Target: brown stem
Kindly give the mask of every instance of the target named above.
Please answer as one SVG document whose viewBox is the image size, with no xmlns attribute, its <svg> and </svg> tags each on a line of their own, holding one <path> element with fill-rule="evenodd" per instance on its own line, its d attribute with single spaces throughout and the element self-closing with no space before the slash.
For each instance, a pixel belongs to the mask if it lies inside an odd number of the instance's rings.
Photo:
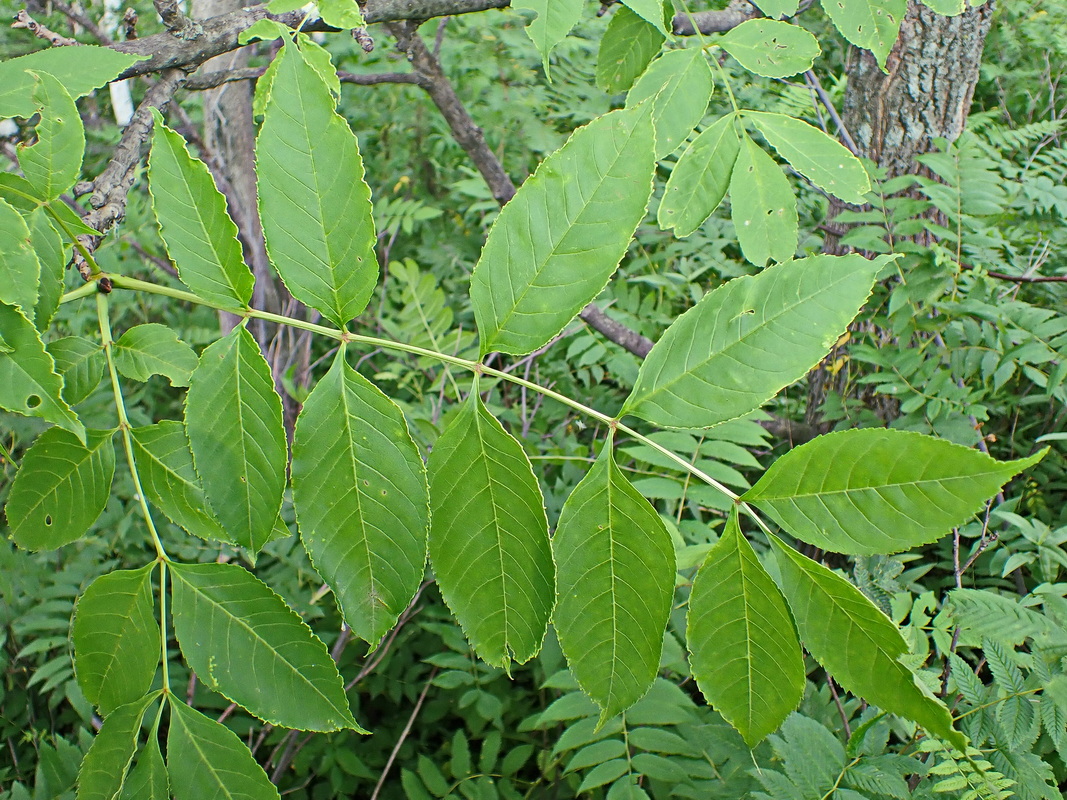
<svg viewBox="0 0 1067 800">
<path fill-rule="evenodd" d="M 16 15 L 15 20 L 10 26 L 14 29 L 27 29 L 35 36 L 48 42 L 53 46 L 76 46 L 82 44 L 76 40 L 54 32 L 34 20 L 25 9 L 20 9 Z"/>
<path fill-rule="evenodd" d="M 203 35 L 203 27 L 197 22 L 186 17 L 179 8 L 177 0 L 154 0 L 154 5 L 167 30 L 174 36 L 181 40 L 192 41 Z"/>
</svg>

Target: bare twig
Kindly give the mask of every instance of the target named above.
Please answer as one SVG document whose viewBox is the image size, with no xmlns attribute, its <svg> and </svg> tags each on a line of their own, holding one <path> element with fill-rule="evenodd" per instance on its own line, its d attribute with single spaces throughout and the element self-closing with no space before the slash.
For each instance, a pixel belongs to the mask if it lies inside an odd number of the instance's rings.
<svg viewBox="0 0 1067 800">
<path fill-rule="evenodd" d="M 15 29 L 27 29 L 35 36 L 44 40 L 55 46 L 76 46 L 82 44 L 76 40 L 54 32 L 34 20 L 25 9 L 20 9 L 16 15 L 11 27 Z"/>
<path fill-rule="evenodd" d="M 167 30 L 174 36 L 181 40 L 192 41 L 203 35 L 204 29 L 199 23 L 186 17 L 181 11 L 176 0 L 154 0 L 155 7 Z"/>
<path fill-rule="evenodd" d="M 698 12 L 691 14 L 680 13 L 675 15 L 672 25 L 674 34 L 685 36 L 718 33 L 728 31 L 746 21 L 759 15 L 759 11 L 747 0 L 731 0 L 726 9 Z"/>
<path fill-rule="evenodd" d="M 412 729 L 415 720 L 424 702 L 429 689 L 438 669 L 436 665 L 432 670 L 401 733 L 389 756 L 385 766 L 371 795 L 369 800 L 377 800 L 380 791 L 401 747 Z"/>
<path fill-rule="evenodd" d="M 48 7 L 61 13 L 74 23 L 84 29 L 96 39 L 101 45 L 112 45 L 112 40 L 108 33 L 94 20 L 80 10 L 61 0 L 47 0 Z M 40 7 L 44 7 L 34 3 Z"/>
<path fill-rule="evenodd" d="M 804 73 L 805 80 L 809 86 L 815 93 L 837 127 L 838 133 L 843 140 L 845 144 L 854 155 L 859 155 L 860 151 L 837 111 L 831 99 L 823 87 L 817 76 L 811 69 Z"/>
</svg>

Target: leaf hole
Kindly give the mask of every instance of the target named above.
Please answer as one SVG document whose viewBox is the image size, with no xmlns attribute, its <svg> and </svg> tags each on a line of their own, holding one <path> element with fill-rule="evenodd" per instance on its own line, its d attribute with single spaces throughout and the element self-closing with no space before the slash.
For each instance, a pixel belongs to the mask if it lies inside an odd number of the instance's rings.
<svg viewBox="0 0 1067 800">
<path fill-rule="evenodd" d="M 36 409 L 41 405 L 42 401 L 41 397 L 35 394 L 30 394 L 26 399 L 25 404 L 28 409 Z"/>
<path fill-rule="evenodd" d="M 50 526 L 53 524 L 53 520 L 51 516 L 52 515 L 46 515 L 44 521 L 46 526 Z"/>
</svg>

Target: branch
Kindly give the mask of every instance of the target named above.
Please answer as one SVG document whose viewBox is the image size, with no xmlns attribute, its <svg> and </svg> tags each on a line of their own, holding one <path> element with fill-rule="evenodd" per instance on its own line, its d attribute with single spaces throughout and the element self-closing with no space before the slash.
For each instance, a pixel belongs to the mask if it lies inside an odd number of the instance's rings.
<svg viewBox="0 0 1067 800">
<path fill-rule="evenodd" d="M 1000 272 L 988 271 L 985 273 L 990 277 L 997 279 L 1018 283 L 1067 283 L 1067 276 L 1015 276 Z"/>
<path fill-rule="evenodd" d="M 258 79 L 266 72 L 266 66 L 256 68 L 243 68 L 231 70 L 220 70 L 194 74 L 183 86 L 189 90 L 205 90 L 218 87 L 226 83 Z M 384 73 L 356 74 L 338 70 L 337 75 L 340 82 L 359 85 L 409 84 L 421 86 L 423 82 L 420 76 L 410 73 Z"/>
<path fill-rule="evenodd" d="M 76 46 L 82 44 L 76 40 L 54 32 L 34 20 L 25 9 L 20 9 L 15 17 L 15 21 L 10 26 L 14 29 L 27 29 L 35 36 L 49 42 L 53 46 Z"/>
<path fill-rule="evenodd" d="M 672 24 L 673 32 L 678 35 L 689 36 L 700 34 L 709 34 L 726 32 L 748 20 L 759 15 L 759 11 L 747 0 L 731 0 L 726 9 L 698 12 L 690 14 L 680 13 L 675 15 Z"/>
<path fill-rule="evenodd" d="M 203 28 L 199 23 L 186 17 L 181 11 L 176 0 L 154 0 L 154 5 L 160 17 L 169 33 L 181 40 L 190 41 L 197 39 L 203 34 Z"/>
<path fill-rule="evenodd" d="M 62 0 L 49 0 L 48 5 L 53 9 L 60 12 L 70 20 L 85 29 L 98 41 L 105 46 L 113 43 L 109 35 L 92 19 L 78 9 L 74 8 Z M 43 9 L 42 5 L 38 3 L 33 3 L 37 6 Z"/>
</svg>

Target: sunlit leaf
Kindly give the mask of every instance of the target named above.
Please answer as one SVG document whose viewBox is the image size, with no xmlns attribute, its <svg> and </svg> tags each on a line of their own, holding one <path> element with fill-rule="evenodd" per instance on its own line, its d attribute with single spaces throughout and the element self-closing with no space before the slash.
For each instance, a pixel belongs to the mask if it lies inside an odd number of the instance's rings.
<svg viewBox="0 0 1067 800">
<path fill-rule="evenodd" d="M 797 248 L 798 232 L 798 220 L 795 197 L 790 183 L 777 163 L 745 134 L 732 173 L 730 187 L 732 219 L 739 244 L 746 259 L 761 268 L 770 260 L 781 262 L 793 257 Z"/>
<path fill-rule="evenodd" d="M 784 16 L 793 16 L 797 11 L 799 7 L 799 0 L 755 0 L 754 3 L 765 16 L 774 19 L 778 19 Z"/>
<path fill-rule="evenodd" d="M 705 115 L 714 85 L 707 59 L 700 47 L 665 52 L 647 68 L 627 95 L 627 108 L 633 108 L 651 97 L 653 105 L 652 115 L 655 131 L 657 159 L 662 158 L 676 150 Z"/>
<path fill-rule="evenodd" d="M 676 236 L 685 237 L 696 231 L 715 210 L 725 196 L 740 147 L 740 140 L 735 125 L 735 115 L 727 114 L 701 133 L 682 154 L 668 179 L 657 217 L 659 225 L 665 229 L 673 228 Z"/>
<path fill-rule="evenodd" d="M 46 331 L 59 306 L 64 287 L 65 270 L 68 257 L 68 250 L 48 218 L 43 208 L 36 208 L 26 218 L 30 233 L 31 245 L 40 263 L 40 278 L 37 301 L 34 307 L 33 322 L 38 331 Z"/>
<path fill-rule="evenodd" d="M 670 37 L 671 33 L 667 26 L 667 17 L 664 12 L 664 5 L 662 0 L 623 0 L 625 6 L 651 24 L 665 37 Z"/>
<path fill-rule="evenodd" d="M 829 0 L 823 3 L 824 10 L 847 41 L 859 47 L 871 50 L 881 68 L 885 70 L 887 57 L 897 38 L 900 26 L 907 9 L 907 0 Z"/>
<path fill-rule="evenodd" d="M 159 323 L 147 323 L 129 328 L 115 343 L 114 356 L 116 368 L 126 377 L 140 381 L 146 381 L 153 375 L 161 375 L 168 378 L 171 386 L 178 387 L 188 386 L 190 375 L 199 362 L 194 350 L 179 338 L 173 329 Z"/>
<path fill-rule="evenodd" d="M 674 550 L 670 536 L 655 510 L 633 487 L 616 465 L 609 444 L 564 504 L 552 545 L 557 565 L 557 605 L 552 621 L 574 677 L 582 688 L 601 708 L 601 723 L 629 707 L 645 694 L 656 675 L 674 586 Z"/>
<path fill-rule="evenodd" d="M 558 43 L 564 39 L 581 17 L 582 3 L 578 0 L 519 0 L 510 6 L 517 10 L 528 10 L 536 13 L 536 17 L 527 24 L 526 31 L 541 56 L 546 75 L 550 76 L 549 55 Z"/>
<path fill-rule="evenodd" d="M 872 428 L 839 432 L 818 437 L 784 454 L 742 498 L 764 511 L 791 534 L 827 551 L 859 555 L 886 554 L 906 550 L 938 539 L 969 518 L 1014 475 L 1036 464 L 1047 452 L 1047 448 L 1027 458 L 1000 463 L 981 451 L 913 432 Z"/>
<path fill-rule="evenodd" d="M 435 444 L 428 463 L 432 512 L 429 549 L 435 577 L 446 602 L 455 614 L 478 655 L 489 664 L 508 667 L 512 658 L 522 664 L 539 652 L 554 600 L 554 570 L 543 499 L 528 458 L 520 445 L 486 409 L 474 391 Z"/>
<path fill-rule="evenodd" d="M 758 75 L 770 78 L 786 78 L 810 69 L 821 50 L 815 36 L 803 28 L 796 25 L 769 19 L 752 19 L 743 22 L 722 36 L 718 43 L 746 69 Z"/>
<path fill-rule="evenodd" d="M 37 197 L 47 201 L 54 200 L 74 184 L 80 172 L 85 145 L 85 135 L 82 121 L 74 101 L 61 82 L 46 72 L 34 73 L 33 101 L 41 116 L 36 129 L 37 141 L 30 146 L 20 145 L 18 149 L 19 164 L 25 177 L 34 188 Z"/>
<path fill-rule="evenodd" d="M 596 78 L 597 86 L 610 93 L 628 91 L 660 49 L 665 37 L 652 25 L 625 6 L 620 6 L 613 14 L 599 46 Z"/>
<path fill-rule="evenodd" d="M 320 15 L 326 24 L 344 30 L 365 26 L 365 20 L 359 6 L 355 0 L 317 0 L 316 5 Z"/>
</svg>

